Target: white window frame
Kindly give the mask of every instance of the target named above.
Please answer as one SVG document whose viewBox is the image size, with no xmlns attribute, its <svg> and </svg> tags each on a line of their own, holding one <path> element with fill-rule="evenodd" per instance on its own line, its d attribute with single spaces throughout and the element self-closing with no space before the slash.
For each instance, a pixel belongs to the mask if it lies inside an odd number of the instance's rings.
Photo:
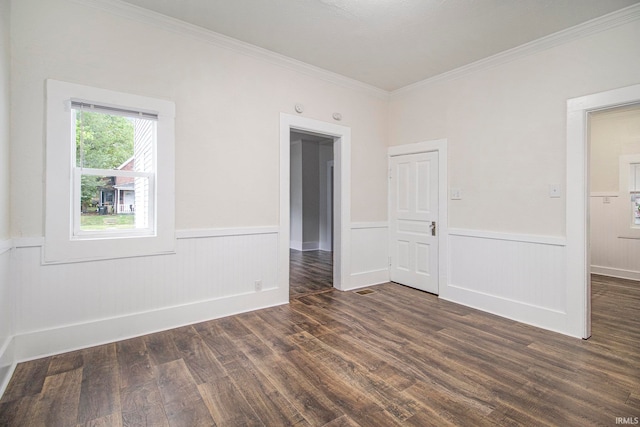
<svg viewBox="0 0 640 427">
<path fill-rule="evenodd" d="M 45 240 L 42 263 L 61 263 L 173 253 L 175 249 L 175 167 L 174 163 L 175 145 L 175 104 L 170 101 L 47 79 L 46 120 Z M 80 174 L 75 162 L 75 123 L 71 107 L 71 100 L 94 103 L 99 105 L 157 114 L 154 172 L 150 174 L 150 189 L 154 196 L 150 198 L 152 205 L 149 228 L 140 230 L 125 230 L 98 232 L 79 232 L 74 228 L 79 222 L 78 201 L 74 198 L 79 194 Z M 114 170 L 92 170 L 106 176 L 114 176 Z M 118 171 L 118 175 L 132 172 Z"/>
<path fill-rule="evenodd" d="M 629 174 L 630 172 L 629 181 L 629 187 L 633 187 L 633 189 L 630 188 L 629 191 L 632 207 L 632 228 L 640 229 L 640 225 L 637 221 L 637 210 L 636 205 L 637 201 L 640 197 L 640 185 L 636 185 L 640 180 L 640 157 L 637 162 L 630 163 Z M 632 174 L 631 172 L 631 167 L 635 168 Z"/>
<path fill-rule="evenodd" d="M 631 189 L 631 165 L 640 163 L 640 154 L 632 154 L 630 155 L 623 155 L 619 157 L 619 194 L 621 202 L 617 221 L 620 225 L 619 237 L 624 238 L 640 239 L 640 226 L 635 224 L 634 214 L 631 207 L 634 203 L 631 199 L 633 192 Z"/>
</svg>

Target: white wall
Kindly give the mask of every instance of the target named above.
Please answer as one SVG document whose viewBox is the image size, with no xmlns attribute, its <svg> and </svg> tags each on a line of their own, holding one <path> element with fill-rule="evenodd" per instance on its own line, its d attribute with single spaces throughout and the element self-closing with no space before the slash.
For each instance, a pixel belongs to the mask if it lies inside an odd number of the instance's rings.
<svg viewBox="0 0 640 427">
<path fill-rule="evenodd" d="M 277 288 L 277 262 L 268 254 L 277 254 L 279 214 L 279 113 L 292 112 L 296 102 L 305 104 L 305 117 L 330 122 L 335 111 L 342 113 L 342 124 L 353 130 L 351 171 L 352 221 L 383 221 L 386 217 L 385 174 L 388 101 L 380 91 L 274 57 L 262 51 L 242 45 L 231 47 L 205 31 L 145 14 L 138 19 L 126 4 L 77 0 L 22 0 L 12 2 L 13 107 L 11 229 L 18 248 L 15 252 L 17 318 L 15 325 L 16 354 L 21 360 L 214 317 L 288 301 L 287 289 Z M 175 255 L 71 264 L 42 266 L 39 258 L 43 226 L 44 79 L 48 78 L 172 100 L 176 103 L 176 225 L 180 238 Z M 254 292 L 256 280 L 262 280 L 263 292 Z M 106 270 L 112 273 L 96 279 L 96 272 Z"/>
<path fill-rule="evenodd" d="M 9 35 L 10 23 L 9 19 L 10 13 L 10 5 L 8 0 L 0 0 L 0 395 L 2 392 L 10 374 L 14 360 L 12 349 L 13 324 L 14 306 L 12 302 L 10 269 L 11 247 L 9 219 L 10 215 L 9 203 L 10 185 L 10 166 L 9 162 L 10 144 L 10 44 Z"/>
<path fill-rule="evenodd" d="M 15 168 L 13 186 L 22 190 L 13 195 L 13 231 L 16 236 L 42 236 L 42 222 L 43 116 L 32 112 L 42 111 L 44 78 L 52 78 L 173 100 L 176 104 L 176 225 L 178 229 L 260 226 L 278 224 L 279 112 L 292 112 L 296 101 L 306 105 L 304 116 L 330 122 L 334 111 L 342 112 L 342 124 L 350 127 L 358 135 L 353 139 L 352 190 L 352 220 L 365 221 L 386 219 L 386 195 L 377 190 L 384 185 L 387 103 L 379 94 L 359 88 L 353 89 L 326 81 L 250 55 L 237 53 L 208 40 L 113 14 L 88 6 L 94 2 L 63 0 L 28 0 L 14 2 L 12 33 L 15 57 L 14 100 L 15 149 L 12 158 Z"/>
<path fill-rule="evenodd" d="M 317 250 L 319 247 L 319 228 L 320 192 L 319 151 L 318 143 L 303 140 L 302 147 L 302 178 L 303 188 L 302 192 L 303 204 L 303 250 Z"/>
<path fill-rule="evenodd" d="M 566 135 L 567 99 L 639 83 L 640 53 L 637 42 L 640 38 L 640 21 L 634 20 L 607 30 L 580 37 L 572 37 L 569 42 L 549 44 L 542 50 L 529 47 L 525 56 L 502 57 L 485 67 L 469 67 L 467 72 L 461 71 L 394 92 L 390 105 L 390 145 L 445 138 L 449 141 L 449 187 L 462 189 L 462 200 L 449 200 L 449 225 L 457 230 L 449 252 L 450 284 L 441 290 L 441 297 L 570 334 L 565 310 L 567 302 L 557 299 L 567 289 L 566 266 L 548 265 L 546 261 L 552 253 L 563 259 L 565 231 Z M 517 249 L 524 257 L 520 266 L 538 272 L 533 280 L 519 281 L 519 271 L 501 275 L 505 267 L 501 253 L 507 254 L 513 241 L 519 242 Z M 460 257 L 456 249 L 464 242 L 474 246 L 477 257 Z M 563 198 L 549 198 L 549 184 L 559 184 Z M 548 289 L 543 280 L 549 280 L 562 291 Z M 548 313 L 555 310 L 560 314 L 549 322 Z"/>
<path fill-rule="evenodd" d="M 636 280 L 640 280 L 640 240 L 623 231 L 628 228 L 631 221 L 629 194 L 626 188 L 620 188 L 620 155 L 640 154 L 640 106 L 635 106 L 608 111 L 593 113 L 590 117 L 590 185 L 591 189 L 590 212 L 591 272 Z"/>
<path fill-rule="evenodd" d="M 303 234 L 303 201 L 302 156 L 302 140 L 297 140 L 292 142 L 290 149 L 290 248 L 297 250 L 302 250 Z"/>
<path fill-rule="evenodd" d="M 320 250 L 327 251 L 332 251 L 332 215 L 329 211 L 331 208 L 331 201 L 328 199 L 332 197 L 331 190 L 330 177 L 328 167 L 328 163 L 333 160 L 333 143 L 329 144 L 319 144 L 319 181 L 320 187 L 319 198 L 319 242 Z"/>
</svg>

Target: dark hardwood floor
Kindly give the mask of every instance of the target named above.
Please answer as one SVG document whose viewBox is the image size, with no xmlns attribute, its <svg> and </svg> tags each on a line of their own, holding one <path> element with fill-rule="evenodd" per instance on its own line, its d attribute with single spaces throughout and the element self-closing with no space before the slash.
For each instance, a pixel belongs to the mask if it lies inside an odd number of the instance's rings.
<svg viewBox="0 0 640 427">
<path fill-rule="evenodd" d="M 19 364 L 0 404 L 0 426 L 194 426 L 287 425 L 310 426 L 447 426 L 540 425 L 563 426 L 616 425 L 616 417 L 639 417 L 640 409 L 640 284 L 595 276 L 593 282 L 593 337 L 587 341 L 562 336 L 438 299 L 432 295 L 391 283 L 370 287 L 374 292 L 365 295 L 336 291 L 319 293 L 292 300 L 290 304 L 220 319 L 137 338 Z"/>
<path fill-rule="evenodd" d="M 333 289 L 333 253 L 324 251 L 299 251 L 290 249 L 290 298 L 293 299 L 303 296 L 327 291 Z"/>
</svg>

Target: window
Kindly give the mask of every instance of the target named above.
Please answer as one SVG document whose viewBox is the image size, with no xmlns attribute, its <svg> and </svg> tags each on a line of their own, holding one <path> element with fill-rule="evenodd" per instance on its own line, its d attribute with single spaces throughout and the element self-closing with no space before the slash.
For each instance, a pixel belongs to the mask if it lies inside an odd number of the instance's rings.
<svg viewBox="0 0 640 427">
<path fill-rule="evenodd" d="M 632 215 L 633 225 L 640 228 L 640 163 L 630 163 L 629 185 L 629 189 L 631 197 Z"/>
<path fill-rule="evenodd" d="M 56 81 L 47 80 L 47 135 L 45 233 L 44 262 L 64 262 L 146 255 L 172 252 L 174 244 L 174 104 L 168 101 Z"/>
<path fill-rule="evenodd" d="M 79 238 L 140 234 L 145 235 L 154 233 L 155 167 L 153 154 L 156 150 L 156 114 L 110 108 L 72 100 L 71 107 L 74 132 L 71 139 L 74 169 L 73 174 L 73 198 L 75 202 L 73 236 Z"/>
</svg>

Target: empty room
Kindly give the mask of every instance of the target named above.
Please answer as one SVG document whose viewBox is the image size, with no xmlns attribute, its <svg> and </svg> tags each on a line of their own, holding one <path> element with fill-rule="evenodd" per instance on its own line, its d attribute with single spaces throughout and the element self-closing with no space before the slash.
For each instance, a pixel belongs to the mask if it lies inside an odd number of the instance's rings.
<svg viewBox="0 0 640 427">
<path fill-rule="evenodd" d="M 0 426 L 298 426 L 635 425 L 640 419 L 640 0 L 295 0 L 0 0 Z"/>
</svg>

